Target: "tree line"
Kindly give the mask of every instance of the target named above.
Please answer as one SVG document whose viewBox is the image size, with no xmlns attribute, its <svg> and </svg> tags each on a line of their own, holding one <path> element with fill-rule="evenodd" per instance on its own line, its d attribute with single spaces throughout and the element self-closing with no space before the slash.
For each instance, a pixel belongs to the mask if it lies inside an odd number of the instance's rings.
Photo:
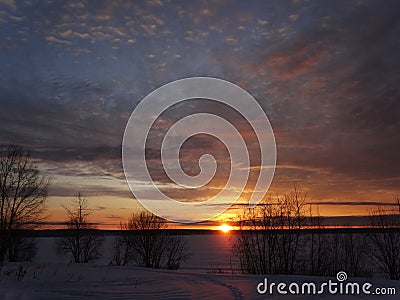
<svg viewBox="0 0 400 300">
<path fill-rule="evenodd" d="M 370 212 L 369 225 L 364 232 L 327 232 L 323 217 L 319 216 L 306 201 L 306 195 L 296 185 L 293 190 L 281 196 L 271 197 L 256 207 L 245 211 L 239 218 L 238 225 L 239 229 L 233 247 L 233 253 L 239 257 L 241 272 L 255 274 L 277 274 L 286 275 L 293 274 L 319 276 L 332 276 L 340 271 L 346 271 L 349 276 L 358 277 L 384 276 L 389 279 L 400 280 L 400 196 L 395 196 L 393 205 L 378 207 Z"/>
<path fill-rule="evenodd" d="M 40 226 L 46 206 L 46 198 L 48 194 L 49 178 L 41 174 L 37 164 L 33 159 L 28 151 L 19 146 L 13 145 L 0 147 L 0 263 L 7 261 L 18 261 L 31 260 L 37 250 L 35 239 L 24 236 L 24 232 L 28 229 L 34 229 Z M 113 259 L 109 264 L 124 265 L 131 264 L 151 268 L 157 268 L 178 269 L 183 261 L 189 257 L 186 240 L 182 237 L 173 236 L 168 234 L 166 221 L 146 211 L 132 214 L 128 221 L 119 225 L 124 234 L 115 238 L 114 252 Z M 79 192 L 76 197 L 69 206 L 64 206 L 67 217 L 65 223 L 66 230 L 64 235 L 56 241 L 57 254 L 69 256 L 73 263 L 87 263 L 98 259 L 102 256 L 104 239 L 102 234 L 90 219 L 91 210 L 88 204 L 88 200 Z"/>
</svg>

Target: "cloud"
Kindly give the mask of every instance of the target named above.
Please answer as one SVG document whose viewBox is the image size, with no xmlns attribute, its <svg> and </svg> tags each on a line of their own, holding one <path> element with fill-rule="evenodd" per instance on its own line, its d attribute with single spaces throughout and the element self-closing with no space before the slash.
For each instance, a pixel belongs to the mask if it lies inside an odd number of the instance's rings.
<svg viewBox="0 0 400 300">
<path fill-rule="evenodd" d="M 124 219 L 122 216 L 113 214 L 111 214 L 104 217 L 108 219 L 113 219 L 120 220 Z"/>
<path fill-rule="evenodd" d="M 170 81 L 191 76 L 212 76 L 232 81 L 249 91 L 258 101 L 270 119 L 276 136 L 278 151 L 278 163 L 272 191 L 280 191 L 288 188 L 293 181 L 304 183 L 313 201 L 359 200 L 373 203 L 377 198 L 387 202 L 390 193 L 398 189 L 400 140 L 396 138 L 400 129 L 399 85 L 400 49 L 397 1 L 386 1 L 384 6 L 374 2 L 303 3 L 285 2 L 279 3 L 269 2 L 242 4 L 238 1 L 212 3 L 160 2 L 121 2 L 99 1 L 94 7 L 82 2 L 67 2 L 63 5 L 47 2 L 36 3 L 35 10 L 25 2 L 0 1 L 13 14 L 1 13 L 1 21 L 11 23 L 0 27 L 0 73 L 2 80 L 0 84 L 0 142 L 21 144 L 32 149 L 33 155 L 50 175 L 83 178 L 110 178 L 124 181 L 121 162 L 121 142 L 128 116 L 142 98 L 156 88 Z M 194 112 L 219 112 L 240 130 L 247 142 L 252 161 L 252 181 L 260 168 L 258 150 L 250 129 L 240 122 L 240 115 L 206 101 L 173 108 L 158 121 L 151 135 L 147 151 L 150 170 L 155 181 L 169 193 L 183 200 L 186 192 L 171 185 L 159 161 L 160 137 L 176 119 Z M 190 174 L 198 173 L 198 157 L 205 152 L 213 152 L 219 162 L 219 172 L 212 183 L 192 198 L 201 200 L 221 189 L 229 171 L 229 160 L 220 143 L 204 136 L 186 143 L 181 155 L 182 166 Z M 128 197 L 126 188 L 78 185 L 69 188 L 57 185 L 52 192 L 63 197 L 78 187 L 94 195 L 102 194 Z M 41 28 L 32 33 L 28 28 Z"/>
<path fill-rule="evenodd" d="M 11 10 L 16 10 L 17 8 L 15 0 L 0 0 L 0 4 L 1 4 L 8 7 L 9 8 L 13 9 Z"/>
<path fill-rule="evenodd" d="M 312 72 L 314 68 L 315 68 L 323 64 L 327 61 L 329 57 L 329 52 L 325 49 L 319 49 L 314 46 L 307 45 L 298 49 L 293 50 L 291 47 L 290 53 L 286 55 L 284 54 L 275 55 L 269 58 L 269 62 L 268 67 L 273 73 L 275 77 L 283 79 L 289 79 L 294 76 L 298 76 L 307 73 Z"/>
<path fill-rule="evenodd" d="M 51 43 L 56 43 L 70 45 L 71 43 L 70 41 L 59 39 L 53 36 L 48 36 L 44 39 L 48 42 Z"/>
<path fill-rule="evenodd" d="M 382 206 L 394 206 L 396 205 L 392 202 L 371 201 L 339 201 L 341 202 L 334 201 L 336 202 L 328 201 L 317 201 L 313 202 L 309 202 L 308 204 L 317 205 L 330 205 L 335 206 L 340 205 L 363 206 L 373 206 L 377 207 Z"/>
<path fill-rule="evenodd" d="M 69 184 L 66 183 L 63 185 L 59 183 L 52 183 L 49 190 L 49 197 L 74 197 L 78 192 L 82 194 L 86 197 L 109 196 L 121 198 L 134 199 L 134 197 L 129 189 L 126 184 L 124 187 L 120 182 L 116 182 L 114 187 L 92 184 L 79 184 L 78 182 L 74 182 L 72 177 L 70 180 Z M 103 206 L 99 206 L 95 209 L 102 210 L 105 208 Z"/>
</svg>

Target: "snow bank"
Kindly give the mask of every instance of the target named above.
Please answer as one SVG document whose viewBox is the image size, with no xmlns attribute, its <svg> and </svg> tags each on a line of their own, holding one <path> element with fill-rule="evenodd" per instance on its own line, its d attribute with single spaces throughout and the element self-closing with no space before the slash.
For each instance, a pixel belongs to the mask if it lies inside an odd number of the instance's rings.
<svg viewBox="0 0 400 300">
<path fill-rule="evenodd" d="M 306 295 L 286 296 L 277 294 L 269 295 L 261 295 L 257 293 L 257 284 L 264 280 L 265 276 L 216 274 L 186 271 L 155 270 L 133 267 L 102 266 L 91 264 L 34 263 L 9 263 L 4 265 L 0 273 L 0 299 L 8 300 L 15 299 L 39 299 L 43 300 L 50 299 L 264 299 L 268 298 L 285 299 L 307 299 L 311 297 Z M 327 278 L 300 276 L 267 276 L 270 282 L 325 282 Z M 389 287 L 396 287 L 400 292 L 400 283 L 396 281 L 378 280 L 372 280 L 374 286 Z M 340 296 L 340 299 L 368 299 L 377 297 L 366 295 L 364 296 Z M 324 294 L 313 298 L 324 299 L 337 299 L 337 295 Z M 366 279 L 355 279 L 350 281 L 364 282 Z M 386 296 L 393 299 L 397 296 Z"/>
</svg>

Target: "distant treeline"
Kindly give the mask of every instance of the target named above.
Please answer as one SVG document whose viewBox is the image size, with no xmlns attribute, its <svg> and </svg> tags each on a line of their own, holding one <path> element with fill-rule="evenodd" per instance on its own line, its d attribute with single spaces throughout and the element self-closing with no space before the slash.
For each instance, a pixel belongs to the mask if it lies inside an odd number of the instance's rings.
<svg viewBox="0 0 400 300">
<path fill-rule="evenodd" d="M 148 232 L 154 232 L 162 230 L 162 231 L 171 235 L 208 235 L 223 234 L 219 230 L 203 229 L 161 229 L 155 230 L 149 229 Z M 66 236 L 64 235 L 72 230 L 66 229 L 48 229 L 40 230 L 20 230 L 21 234 L 25 237 L 59 237 Z M 140 230 L 133 230 L 129 231 L 127 230 L 112 230 L 90 229 L 91 232 L 95 232 L 102 235 L 107 236 L 116 236 L 130 234 L 140 233 Z M 234 230 L 230 232 L 234 233 Z"/>
<path fill-rule="evenodd" d="M 346 227 L 339 227 L 337 228 L 313 228 L 291 229 L 272 229 L 278 233 L 291 233 L 297 230 L 301 234 L 324 233 L 322 234 L 345 233 L 370 233 L 377 232 L 375 233 L 390 232 L 400 232 L 400 228 L 383 228 L 361 227 L 354 228 Z M 20 230 L 19 232 L 25 237 L 62 237 L 71 230 L 65 229 L 45 229 L 43 230 Z M 160 229 L 172 235 L 219 235 L 223 234 L 219 230 L 205 229 Z M 91 231 L 106 236 L 111 236 L 126 235 L 128 230 L 111 230 L 91 229 Z M 228 233 L 234 235 L 240 232 L 236 230 L 232 230 Z M 131 230 L 129 234 L 139 234 L 140 231 Z M 241 230 L 241 232 L 253 232 L 252 228 L 247 230 Z M 260 233 L 263 230 L 259 229 Z"/>
</svg>

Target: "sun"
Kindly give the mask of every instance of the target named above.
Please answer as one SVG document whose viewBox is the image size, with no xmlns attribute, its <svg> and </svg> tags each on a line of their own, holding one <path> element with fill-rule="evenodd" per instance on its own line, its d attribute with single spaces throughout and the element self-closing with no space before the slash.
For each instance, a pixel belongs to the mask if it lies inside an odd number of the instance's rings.
<svg viewBox="0 0 400 300">
<path fill-rule="evenodd" d="M 225 233 L 227 233 L 233 229 L 233 227 L 229 225 L 225 224 L 223 224 L 217 227 L 218 229 L 219 230 Z"/>
</svg>

